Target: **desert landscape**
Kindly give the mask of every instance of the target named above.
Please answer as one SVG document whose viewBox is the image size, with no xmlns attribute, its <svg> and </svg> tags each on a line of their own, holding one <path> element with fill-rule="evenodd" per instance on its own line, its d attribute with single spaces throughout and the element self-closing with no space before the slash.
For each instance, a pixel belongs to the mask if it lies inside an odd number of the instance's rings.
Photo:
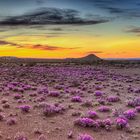
<svg viewBox="0 0 140 140">
<path fill-rule="evenodd" d="M 140 84 L 140 67 L 139 63 L 135 64 L 132 64 L 112 65 L 109 61 L 105 62 L 102 60 L 101 64 L 96 64 L 98 59 L 100 59 L 94 55 L 90 55 L 83 58 L 78 58 L 79 63 L 69 62 L 69 64 L 65 62 L 62 63 L 58 62 L 53 63 L 43 62 L 44 63 L 37 62 L 33 65 L 30 61 L 28 62 L 21 61 L 17 63 L 7 57 L 8 62 L 1 62 L 0 71 L 0 105 L 1 103 L 0 112 L 0 139 L 5 140 L 65 140 L 69 139 L 80 140 L 134 140 L 140 138 Z M 85 59 L 89 61 L 94 60 L 94 64 L 84 64 L 79 62 L 85 61 Z"/>
<path fill-rule="evenodd" d="M 0 0 L 0 140 L 140 140 L 140 0 Z"/>
</svg>

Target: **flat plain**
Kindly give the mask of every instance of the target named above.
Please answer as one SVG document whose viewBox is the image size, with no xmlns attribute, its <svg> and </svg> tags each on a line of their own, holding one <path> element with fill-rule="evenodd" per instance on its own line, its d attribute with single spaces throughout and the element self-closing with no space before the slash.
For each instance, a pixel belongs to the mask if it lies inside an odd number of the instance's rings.
<svg viewBox="0 0 140 140">
<path fill-rule="evenodd" d="M 87 65 L 67 65 L 61 64 L 45 65 L 35 65 L 31 66 L 27 65 L 11 64 L 0 65 L 0 140 L 65 140 L 70 139 L 79 140 L 87 140 L 78 136 L 81 135 L 89 135 L 96 140 L 131 140 L 140 139 L 140 73 L 140 67 L 133 67 L 105 66 L 101 65 L 97 66 Z"/>
</svg>

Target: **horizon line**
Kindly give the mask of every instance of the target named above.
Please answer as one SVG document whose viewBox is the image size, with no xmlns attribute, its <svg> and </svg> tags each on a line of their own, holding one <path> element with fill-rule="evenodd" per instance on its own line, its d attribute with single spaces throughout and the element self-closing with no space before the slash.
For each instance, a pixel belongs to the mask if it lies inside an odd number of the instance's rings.
<svg viewBox="0 0 140 140">
<path fill-rule="evenodd" d="M 82 57 L 85 57 L 89 55 L 92 55 L 92 54 L 85 55 L 81 57 L 67 57 L 67 58 L 47 58 L 46 56 L 45 58 L 41 58 L 41 57 L 18 57 L 18 56 L 0 56 L 1 59 L 2 57 L 11 57 L 12 58 L 13 57 L 13 58 L 21 58 L 21 59 L 69 59 L 69 58 L 72 59 L 72 58 L 82 58 Z M 117 58 L 115 57 L 113 58 L 114 57 L 102 58 L 102 57 L 99 57 L 99 58 L 101 58 L 101 59 L 109 60 L 110 59 L 110 60 L 116 60 L 117 59 L 117 60 L 127 60 L 127 59 L 140 59 L 140 57 L 127 57 L 127 58 L 119 58 L 119 57 Z M 96 56 L 95 54 L 93 54 L 94 55 Z M 98 56 L 97 57 L 98 57 Z"/>
</svg>

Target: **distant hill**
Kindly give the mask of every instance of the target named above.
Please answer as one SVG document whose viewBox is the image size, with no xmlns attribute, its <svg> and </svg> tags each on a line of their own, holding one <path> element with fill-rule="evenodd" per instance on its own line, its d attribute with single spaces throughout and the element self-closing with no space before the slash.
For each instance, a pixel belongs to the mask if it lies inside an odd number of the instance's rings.
<svg viewBox="0 0 140 140">
<path fill-rule="evenodd" d="M 0 56 L 1 61 L 2 59 L 5 60 L 13 60 L 18 59 L 20 58 L 9 56 L 2 56 L 1 58 Z"/>
<path fill-rule="evenodd" d="M 101 59 L 95 55 L 93 54 L 91 54 L 84 57 L 78 58 L 74 58 L 58 59 L 46 59 L 30 58 L 22 58 L 8 56 L 8 57 L 3 56 L 5 57 L 0 57 L 0 61 L 3 62 L 38 62 L 42 63 L 40 62 L 45 63 L 45 62 L 48 63 L 46 62 L 52 63 L 50 62 L 55 63 L 55 62 L 58 63 L 92 63 L 103 60 Z"/>
<path fill-rule="evenodd" d="M 29 64 L 31 66 L 36 65 L 38 62 L 38 65 L 45 65 L 42 63 L 48 63 L 54 65 L 54 64 L 56 65 L 55 63 L 59 64 L 64 63 L 67 65 L 68 64 L 96 64 L 94 65 L 99 64 L 105 65 L 109 66 L 108 65 L 116 66 L 120 65 L 118 66 L 129 65 L 140 65 L 140 59 L 135 58 L 133 59 L 102 59 L 97 56 L 93 54 L 89 54 L 89 55 L 83 57 L 77 58 L 73 58 L 57 59 L 51 59 L 35 58 L 22 58 L 7 56 L 0 57 L 0 64 L 5 64 L 3 65 L 7 64 L 6 65 L 10 63 L 13 65 L 14 64 L 26 64 L 24 65 Z"/>
<path fill-rule="evenodd" d="M 84 57 L 78 58 L 70 58 L 64 59 L 68 62 L 76 62 L 87 63 L 85 62 L 90 63 L 99 61 L 103 60 L 102 59 L 93 54 L 90 54 Z"/>
<path fill-rule="evenodd" d="M 134 61 L 140 61 L 140 58 L 106 58 L 103 60 L 120 60 L 125 61 L 123 60 Z"/>
</svg>

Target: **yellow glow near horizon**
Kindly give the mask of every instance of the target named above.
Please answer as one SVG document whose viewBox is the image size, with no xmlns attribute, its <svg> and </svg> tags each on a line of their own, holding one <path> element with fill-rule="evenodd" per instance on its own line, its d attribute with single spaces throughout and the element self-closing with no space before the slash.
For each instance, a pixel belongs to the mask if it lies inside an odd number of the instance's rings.
<svg viewBox="0 0 140 140">
<path fill-rule="evenodd" d="M 70 36 L 72 35 L 69 35 L 65 36 L 56 37 L 38 36 L 18 36 L 8 37 L 4 39 L 4 41 L 14 43 L 12 44 L 6 45 L 1 45 L 0 50 L 0 56 L 12 56 L 23 57 L 44 58 L 59 58 L 76 57 L 80 57 L 92 52 L 96 54 L 98 56 L 102 58 L 123 58 L 140 57 L 140 42 L 139 38 L 125 37 L 113 37 L 109 36 L 103 37 L 97 37 L 85 35 L 76 35 Z M 49 50 L 45 50 L 37 48 L 33 48 L 31 47 L 35 45 L 40 45 L 45 46 L 43 45 L 49 46 L 60 47 L 60 49 Z M 15 44 L 21 45 L 20 48 L 13 44 Z"/>
</svg>

